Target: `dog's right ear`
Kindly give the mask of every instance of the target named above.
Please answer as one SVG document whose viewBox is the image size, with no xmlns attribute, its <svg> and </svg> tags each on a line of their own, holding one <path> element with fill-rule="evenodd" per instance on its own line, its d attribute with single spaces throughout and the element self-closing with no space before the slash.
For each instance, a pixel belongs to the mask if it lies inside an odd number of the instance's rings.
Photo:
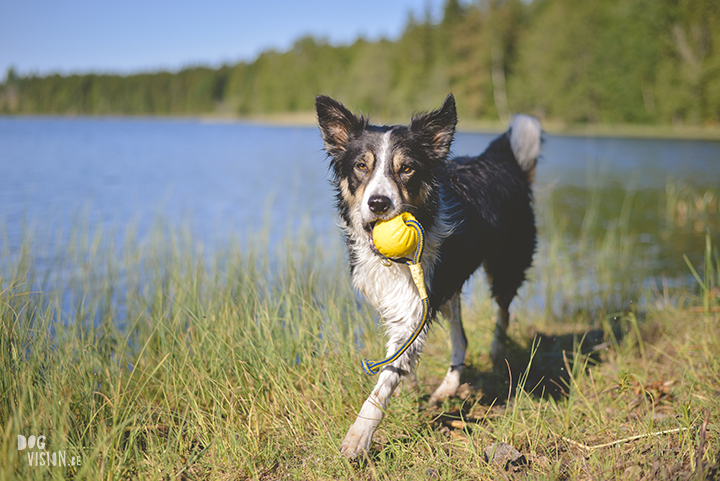
<svg viewBox="0 0 720 481">
<path fill-rule="evenodd" d="M 316 96 L 316 108 L 319 126 L 321 131 L 326 151 L 333 156 L 346 150 L 346 144 L 350 140 L 352 133 L 360 131 L 366 127 L 367 121 L 362 117 L 357 117 L 344 106 L 340 103 L 327 96 Z"/>
</svg>

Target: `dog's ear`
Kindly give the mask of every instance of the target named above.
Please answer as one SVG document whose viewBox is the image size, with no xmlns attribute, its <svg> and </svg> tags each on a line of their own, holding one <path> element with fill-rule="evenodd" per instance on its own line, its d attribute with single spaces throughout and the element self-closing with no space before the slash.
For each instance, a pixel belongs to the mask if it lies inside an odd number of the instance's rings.
<svg viewBox="0 0 720 481">
<path fill-rule="evenodd" d="M 437 160 L 443 160 L 448 155 L 453 138 L 457 121 L 457 116 L 455 100 L 453 95 L 449 94 L 441 108 L 419 116 L 413 117 L 411 123 L 411 130 L 419 140 L 425 149 L 431 157 Z"/>
<path fill-rule="evenodd" d="M 321 131 L 326 151 L 333 156 L 344 151 L 352 133 L 359 131 L 365 128 L 367 121 L 362 117 L 357 117 L 350 112 L 345 106 L 333 99 L 327 96 L 316 96 L 316 108 L 319 126 Z"/>
</svg>

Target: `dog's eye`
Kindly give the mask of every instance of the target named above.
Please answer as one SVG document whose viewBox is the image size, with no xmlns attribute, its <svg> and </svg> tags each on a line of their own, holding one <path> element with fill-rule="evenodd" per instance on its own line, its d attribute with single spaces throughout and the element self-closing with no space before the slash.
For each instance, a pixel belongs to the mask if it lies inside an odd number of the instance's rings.
<svg viewBox="0 0 720 481">
<path fill-rule="evenodd" d="M 356 169 L 363 171 L 367 170 L 367 166 L 365 163 L 361 162 L 357 164 L 356 165 Z"/>
<path fill-rule="evenodd" d="M 400 173 L 405 174 L 409 174 L 409 173 L 413 172 L 414 169 L 411 166 L 407 165 L 403 165 L 400 169 Z"/>
</svg>

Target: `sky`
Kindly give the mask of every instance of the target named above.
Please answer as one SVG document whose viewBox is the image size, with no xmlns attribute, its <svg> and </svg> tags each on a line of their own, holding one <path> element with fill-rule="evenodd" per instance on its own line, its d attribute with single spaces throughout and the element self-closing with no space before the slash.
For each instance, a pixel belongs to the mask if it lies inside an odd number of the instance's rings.
<svg viewBox="0 0 720 481">
<path fill-rule="evenodd" d="M 9 68 L 14 68 L 19 75 L 58 73 L 129 73 L 158 70 L 174 70 L 193 65 L 219 66 L 224 63 L 253 60 L 261 52 L 269 49 L 286 50 L 299 38 L 306 35 L 323 38 L 334 44 L 348 44 L 361 36 L 372 41 L 382 37 L 394 39 L 400 36 L 411 12 L 418 18 L 423 18 L 427 9 L 436 19 L 441 13 L 443 0 L 295 0 L 276 1 L 270 0 L 205 0 L 201 2 L 138 0 L 115 2 L 99 0 L 0 0 L 0 79 L 4 79 Z"/>
</svg>

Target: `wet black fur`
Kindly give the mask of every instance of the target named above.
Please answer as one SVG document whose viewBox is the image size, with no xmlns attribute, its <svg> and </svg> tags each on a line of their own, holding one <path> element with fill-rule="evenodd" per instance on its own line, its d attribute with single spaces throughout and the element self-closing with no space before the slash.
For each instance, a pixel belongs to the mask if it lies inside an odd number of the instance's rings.
<svg viewBox="0 0 720 481">
<path fill-rule="evenodd" d="M 514 157 L 507 132 L 494 140 L 484 153 L 476 157 L 460 157 L 443 163 L 441 175 L 449 202 L 458 203 L 460 223 L 453 233 L 441 246 L 439 259 L 433 274 L 431 294 L 431 305 L 438 307 L 460 289 L 473 272 L 482 264 L 490 279 L 493 296 L 500 307 L 507 308 L 525 278 L 525 272 L 531 264 L 536 244 L 536 231 L 532 206 L 531 184 L 527 173 L 523 172 Z"/>
<path fill-rule="evenodd" d="M 480 265 L 484 265 L 492 286 L 492 294 L 500 307 L 507 309 L 525 278 L 525 272 L 531 264 L 536 244 L 536 231 L 532 206 L 531 180 L 518 164 L 512 151 L 508 132 L 497 137 L 483 153 L 476 157 L 447 158 L 457 120 L 454 99 L 450 94 L 441 109 L 413 118 L 410 126 L 372 126 L 365 117 L 356 117 L 341 104 L 328 97 L 321 96 L 316 99 L 318 118 L 326 149 L 330 157 L 333 182 L 337 188 L 337 207 L 346 226 L 351 226 L 350 207 L 342 197 L 339 187 L 341 179 L 347 179 L 350 192 L 355 192 L 360 184 L 353 167 L 361 155 L 388 130 L 392 130 L 393 145 L 403 149 L 414 165 L 413 184 L 408 190 L 427 186 L 429 193 L 424 204 L 406 207 L 428 231 L 432 230 L 441 207 L 449 209 L 455 229 L 440 247 L 438 261 L 435 266 L 429 292 L 432 310 L 436 311 L 457 292 Z M 356 261 L 350 248 L 351 271 Z"/>
</svg>

